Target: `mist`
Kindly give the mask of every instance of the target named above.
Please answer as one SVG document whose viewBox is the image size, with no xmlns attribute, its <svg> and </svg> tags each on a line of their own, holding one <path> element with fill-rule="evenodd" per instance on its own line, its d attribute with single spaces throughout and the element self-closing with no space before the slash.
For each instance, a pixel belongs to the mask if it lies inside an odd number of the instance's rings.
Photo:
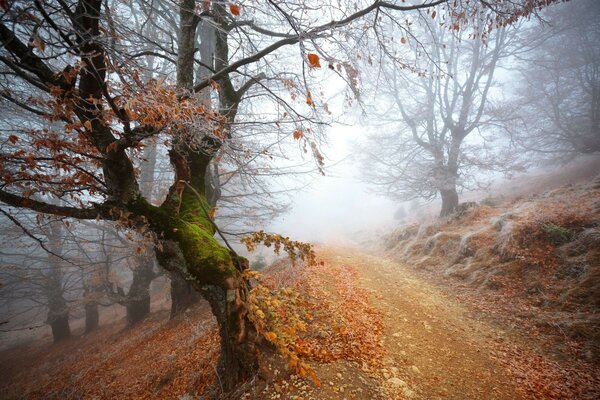
<svg viewBox="0 0 600 400">
<path fill-rule="evenodd" d="M 464 0 L 240 2 L 143 0 L 5 0 L 0 2 L 0 393 L 2 399 L 434 399 L 600 399 L 600 2 L 593 0 Z"/>
</svg>

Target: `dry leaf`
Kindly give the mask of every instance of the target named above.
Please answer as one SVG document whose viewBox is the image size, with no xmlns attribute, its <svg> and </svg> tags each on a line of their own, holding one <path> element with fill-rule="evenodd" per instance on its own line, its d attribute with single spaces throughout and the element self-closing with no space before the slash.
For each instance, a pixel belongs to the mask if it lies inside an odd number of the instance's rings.
<svg viewBox="0 0 600 400">
<path fill-rule="evenodd" d="M 235 16 L 239 16 L 240 15 L 241 7 L 238 5 L 234 4 L 230 4 L 229 7 L 231 14 Z"/>
<path fill-rule="evenodd" d="M 318 54 L 312 53 L 308 53 L 308 57 L 307 55 L 308 61 L 310 66 L 314 68 L 319 68 L 321 67 Z"/>
</svg>

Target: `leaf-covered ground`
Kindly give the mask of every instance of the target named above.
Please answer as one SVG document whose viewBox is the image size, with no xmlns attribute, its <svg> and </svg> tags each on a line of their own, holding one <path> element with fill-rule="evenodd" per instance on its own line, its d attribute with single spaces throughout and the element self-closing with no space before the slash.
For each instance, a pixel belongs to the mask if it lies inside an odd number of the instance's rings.
<svg viewBox="0 0 600 400">
<path fill-rule="evenodd" d="M 102 327 L 95 333 L 70 339 L 59 344 L 51 344 L 46 341 L 38 341 L 0 353 L 0 399 L 19 399 L 150 399 L 157 398 L 174 399 L 185 394 L 199 394 L 215 380 L 214 366 L 218 356 L 219 340 L 215 323 L 206 304 L 201 304 L 178 320 L 168 322 L 168 311 L 154 313 L 148 320 L 127 330 L 123 321 Z"/>
<path fill-rule="evenodd" d="M 290 373 L 285 362 L 272 363 L 268 386 L 255 391 L 250 388 L 244 399 L 348 399 L 594 399 L 600 397 L 600 378 L 594 369 L 583 364 L 568 365 L 553 359 L 539 347 L 536 336 L 524 337 L 511 329 L 509 320 L 506 324 L 485 318 L 482 313 L 453 291 L 430 282 L 408 265 L 348 248 L 322 247 L 316 253 L 324 265 L 289 268 L 283 263 L 272 268 L 265 274 L 273 287 L 290 287 L 299 294 L 296 305 L 301 307 L 308 324 L 298 337 L 296 351 L 315 370 L 320 386 L 308 375 L 303 378 Z M 55 345 L 38 342 L 0 354 L 1 369 L 0 398 L 178 399 L 188 394 L 197 398 L 211 385 L 218 387 L 214 368 L 218 354 L 218 335 L 207 305 L 201 304 L 178 320 L 166 323 L 166 313 L 156 313 L 147 321 L 131 329 L 124 329 L 123 322 L 103 327 L 99 332 Z"/>
</svg>

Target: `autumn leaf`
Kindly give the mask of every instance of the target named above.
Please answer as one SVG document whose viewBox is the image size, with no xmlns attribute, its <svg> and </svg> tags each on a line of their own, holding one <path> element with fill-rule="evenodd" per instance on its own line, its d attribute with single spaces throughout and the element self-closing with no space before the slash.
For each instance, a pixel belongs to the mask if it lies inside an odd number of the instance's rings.
<svg viewBox="0 0 600 400">
<path fill-rule="evenodd" d="M 42 52 L 44 52 L 45 48 L 45 42 L 40 38 L 38 34 L 36 34 L 32 37 L 31 41 L 31 45 L 36 48 Z"/>
<path fill-rule="evenodd" d="M 90 131 L 92 130 L 92 125 L 91 121 L 88 120 L 83 123 L 85 124 L 83 124 L 86 129 Z"/>
<path fill-rule="evenodd" d="M 293 138 L 296 140 L 298 140 L 303 137 L 303 132 L 300 130 L 295 130 L 293 133 Z"/>
<path fill-rule="evenodd" d="M 431 18 L 434 19 L 435 19 L 436 15 L 437 14 L 435 10 L 432 12 Z"/>
<path fill-rule="evenodd" d="M 314 106 L 312 105 L 314 104 L 312 98 L 311 93 L 312 92 L 308 91 L 306 99 L 306 104 L 310 106 Z"/>
<path fill-rule="evenodd" d="M 404 44 L 406 43 L 406 38 L 402 37 L 400 40 L 401 43 Z"/>
<path fill-rule="evenodd" d="M 310 66 L 314 68 L 319 68 L 321 67 L 318 54 L 312 53 L 308 53 L 308 57 L 307 55 L 308 61 Z"/>
<path fill-rule="evenodd" d="M 241 7 L 238 5 L 234 4 L 230 4 L 229 7 L 231 14 L 235 16 L 239 16 L 240 15 Z"/>
<path fill-rule="evenodd" d="M 209 213 L 210 218 L 213 219 L 215 218 L 216 210 L 217 212 L 218 207 L 213 207 Z"/>
<path fill-rule="evenodd" d="M 117 141 L 113 141 L 113 142 L 109 144 L 106 148 L 106 152 L 109 152 L 116 151 L 117 147 Z"/>
<path fill-rule="evenodd" d="M 275 341 L 276 337 L 277 339 L 277 334 L 273 332 L 268 332 L 264 334 L 265 338 L 271 342 Z"/>
<path fill-rule="evenodd" d="M 12 144 L 14 144 L 18 141 L 18 137 L 15 135 L 10 135 L 8 139 Z"/>
</svg>

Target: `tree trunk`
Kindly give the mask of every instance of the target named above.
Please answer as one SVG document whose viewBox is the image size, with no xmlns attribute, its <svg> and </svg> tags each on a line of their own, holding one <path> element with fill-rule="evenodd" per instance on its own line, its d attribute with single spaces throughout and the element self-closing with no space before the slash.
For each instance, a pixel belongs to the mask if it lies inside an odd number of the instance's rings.
<svg viewBox="0 0 600 400">
<path fill-rule="evenodd" d="M 54 254 L 48 254 L 49 273 L 46 277 L 45 286 L 48 309 L 47 321 L 51 327 L 54 343 L 70 337 L 71 333 L 69 323 L 69 312 L 64 295 L 62 261 L 57 255 L 62 254 L 62 222 L 56 220 L 52 220 L 49 225 L 49 229 L 47 236 L 49 240 L 49 244 Z"/>
<path fill-rule="evenodd" d="M 85 332 L 86 334 L 90 333 L 98 328 L 99 324 L 99 309 L 97 301 L 90 301 L 85 304 Z"/>
<path fill-rule="evenodd" d="M 218 323 L 221 342 L 221 351 L 217 369 L 221 384 L 226 392 L 233 390 L 236 385 L 253 377 L 259 371 L 259 354 L 264 351 L 262 342 L 252 323 L 247 317 L 243 300 L 247 293 L 247 285 L 241 280 L 229 289 L 225 290 L 217 286 L 206 286 L 202 292 L 203 296 L 209 303 Z"/>
<path fill-rule="evenodd" d="M 458 204 L 458 194 L 455 187 L 450 189 L 440 190 L 442 201 L 442 208 L 440 213 L 440 217 L 444 217 L 449 215 L 456 211 Z"/>
<path fill-rule="evenodd" d="M 218 324 L 221 341 L 221 350 L 219 362 L 217 368 L 220 384 L 225 392 L 229 392 L 238 384 L 252 377 L 258 372 L 259 358 L 259 350 L 263 343 L 253 324 L 247 317 L 246 302 L 248 290 L 248 283 L 243 277 L 241 272 L 237 270 L 224 280 L 216 284 L 202 281 L 203 276 L 188 263 L 181 245 L 174 241 L 169 240 L 161 242 L 161 250 L 157 254 L 160 265 L 173 273 L 178 273 L 189 278 L 195 288 L 209 303 Z M 243 259 L 241 269 L 248 268 L 247 261 Z"/>
<path fill-rule="evenodd" d="M 69 323 L 69 314 L 66 302 L 61 293 L 53 292 L 49 297 L 49 301 L 48 305 L 49 309 L 47 320 L 51 327 L 54 343 L 58 342 L 71 336 L 71 333 Z"/>
<path fill-rule="evenodd" d="M 59 316 L 54 317 L 54 319 L 50 323 L 52 331 L 53 339 L 55 343 L 70 337 L 71 333 L 69 323 L 69 319 L 68 312 Z"/>
<path fill-rule="evenodd" d="M 170 282 L 171 306 L 170 319 L 172 319 L 186 310 L 200 299 L 200 293 L 188 282 L 181 277 L 179 273 L 173 272 L 170 275 Z"/>
<path fill-rule="evenodd" d="M 153 269 L 153 263 L 146 260 L 145 262 L 141 262 L 133 271 L 133 279 L 126 297 L 125 303 L 127 316 L 127 324 L 131 326 L 143 320 L 149 315 L 150 309 L 150 285 L 155 276 Z"/>
</svg>

